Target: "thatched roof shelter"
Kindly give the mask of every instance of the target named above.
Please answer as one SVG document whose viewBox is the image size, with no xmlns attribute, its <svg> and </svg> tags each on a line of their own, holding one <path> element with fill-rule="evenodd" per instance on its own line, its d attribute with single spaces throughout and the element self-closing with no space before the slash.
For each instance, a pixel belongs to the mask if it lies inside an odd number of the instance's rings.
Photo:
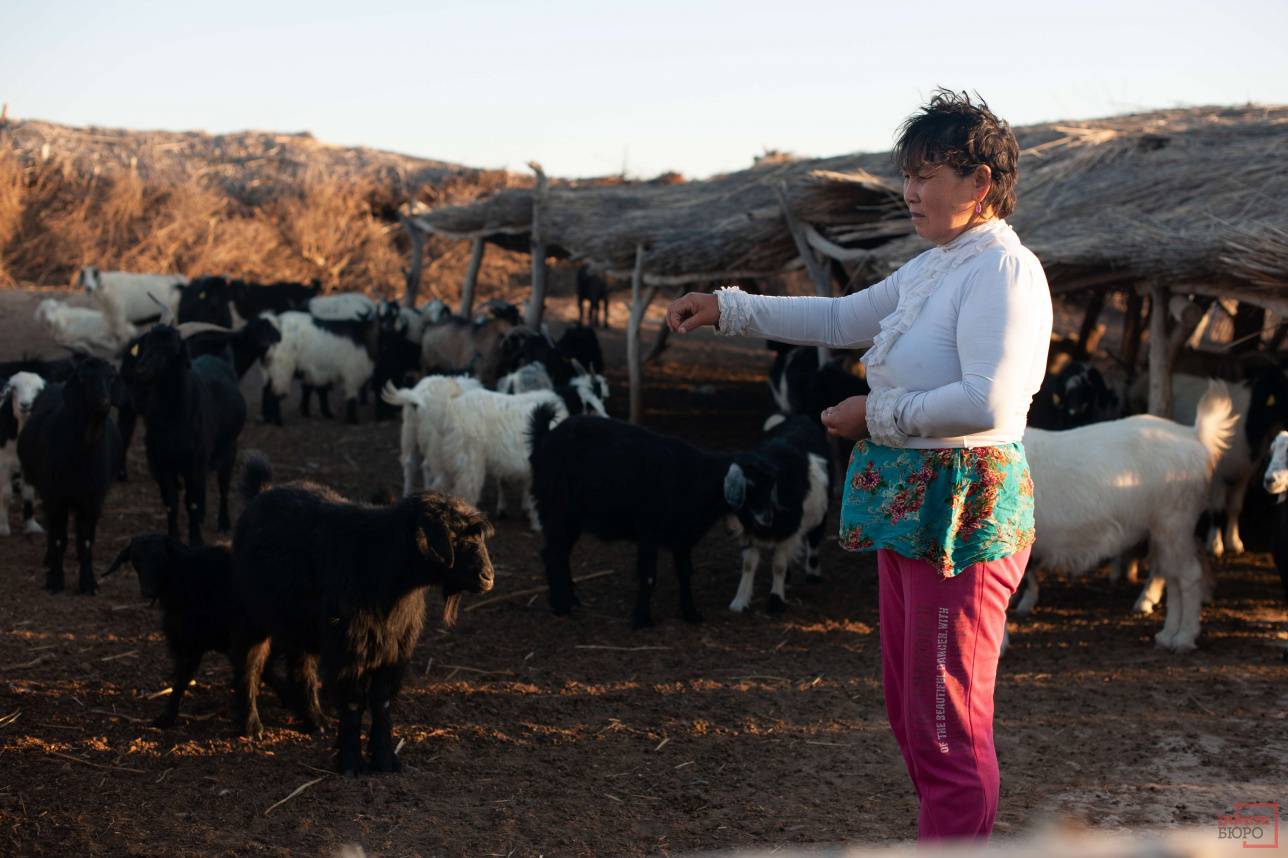
<svg viewBox="0 0 1288 858">
<path fill-rule="evenodd" d="M 1054 290 L 1158 278 L 1199 282 L 1269 300 L 1288 296 L 1288 107 L 1252 106 L 1181 109 L 1016 128 L 1022 151 L 1019 205 L 1010 222 L 1044 262 Z M 869 259 L 880 270 L 891 270 L 929 245 L 909 232 L 887 153 L 760 164 L 750 169 L 680 185 L 549 188 L 544 204 L 543 237 L 551 256 L 579 258 L 619 276 L 630 275 L 637 242 L 650 244 L 644 281 L 660 285 L 775 274 L 802 264 L 777 202 L 775 186 L 785 183 L 789 207 L 806 228 L 810 244 L 824 255 L 851 262 Z M 429 232 L 462 238 L 484 237 L 511 247 L 526 247 L 536 191 L 521 187 L 466 205 L 434 209 L 416 216 L 415 225 Z"/>
</svg>

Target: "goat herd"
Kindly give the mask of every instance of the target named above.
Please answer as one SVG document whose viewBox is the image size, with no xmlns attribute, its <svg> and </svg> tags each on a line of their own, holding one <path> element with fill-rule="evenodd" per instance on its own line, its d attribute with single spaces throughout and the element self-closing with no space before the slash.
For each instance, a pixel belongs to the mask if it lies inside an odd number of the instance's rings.
<svg viewBox="0 0 1288 858">
<path fill-rule="evenodd" d="M 808 578 L 819 578 L 818 554 L 841 463 L 815 417 L 824 407 L 867 390 L 862 381 L 809 348 L 780 347 L 769 378 L 777 409 L 754 450 L 720 455 L 607 416 L 603 357 L 593 328 L 572 325 L 559 340 L 521 326 L 517 307 L 493 300 L 472 320 L 453 315 L 439 302 L 414 310 L 352 293 L 321 295 L 317 284 L 252 284 L 223 278 L 125 274 L 85 267 L 80 283 L 101 307 L 95 311 L 44 300 L 35 316 L 73 356 L 65 360 L 16 359 L 0 366 L 0 534 L 9 535 L 9 475 L 21 497 L 25 533 L 46 532 L 45 587 L 60 592 L 70 519 L 74 516 L 79 592 L 96 592 L 92 552 L 98 522 L 114 480 L 125 478 L 125 456 L 138 416 L 143 418 L 147 462 L 166 509 L 168 533 L 136 535 L 104 574 L 132 565 L 144 596 L 158 601 L 172 661 L 172 691 L 156 724 L 173 725 L 183 694 L 207 651 L 227 653 L 233 668 L 238 732 L 259 737 L 258 690 L 265 680 L 310 733 L 323 724 L 318 689 L 326 689 L 339 714 L 338 769 L 397 771 L 390 708 L 424 621 L 426 588 L 442 590 L 445 623 L 454 622 L 462 593 L 491 590 L 490 524 L 476 509 L 489 479 L 496 486 L 498 513 L 514 489 L 533 529 L 543 534 L 542 556 L 553 612 L 566 615 L 579 605 L 569 558 L 581 534 L 637 543 L 637 581 L 633 626 L 649 626 L 659 549 L 672 553 L 683 618 L 702 619 L 690 589 L 693 547 L 721 519 L 741 542 L 742 575 L 730 609 L 749 608 L 761 552 L 769 553 L 772 579 L 768 611 L 785 611 L 787 567 L 799 560 Z M 1072 363 L 1048 378 L 1035 402 L 1025 440 L 1036 494 L 1037 544 L 1015 611 L 1028 612 L 1037 601 L 1037 567 L 1082 572 L 1148 545 L 1151 575 L 1136 609 L 1150 612 L 1168 588 L 1166 620 L 1155 640 L 1171 651 L 1195 648 L 1208 556 L 1193 535 L 1204 514 L 1223 509 L 1227 520 L 1209 546 L 1216 553 L 1241 550 L 1237 521 L 1243 495 L 1268 451 L 1265 489 L 1283 495 L 1288 485 L 1288 421 L 1288 377 L 1274 364 L 1233 385 L 1177 376 L 1175 417 L 1181 422 L 1125 413 L 1135 393 L 1088 363 Z M 314 394 L 325 417 L 333 385 L 343 388 L 350 423 L 369 399 L 377 415 L 401 413 L 402 500 L 356 504 L 315 483 L 272 484 L 272 465 L 261 454 L 246 454 L 238 485 L 242 503 L 231 547 L 203 545 L 207 474 L 217 475 L 219 531 L 232 529 L 229 507 L 239 436 L 249 413 L 238 381 L 257 362 L 264 370 L 261 419 L 282 426 L 281 401 L 299 377 L 306 417 Z M 1288 593 L 1288 551 L 1278 527 L 1274 551 Z M 180 483 L 189 540 L 179 541 Z M 367 709 L 371 717 L 365 758 L 359 738 Z M 40 495 L 43 526 L 35 520 L 34 495 Z"/>
</svg>

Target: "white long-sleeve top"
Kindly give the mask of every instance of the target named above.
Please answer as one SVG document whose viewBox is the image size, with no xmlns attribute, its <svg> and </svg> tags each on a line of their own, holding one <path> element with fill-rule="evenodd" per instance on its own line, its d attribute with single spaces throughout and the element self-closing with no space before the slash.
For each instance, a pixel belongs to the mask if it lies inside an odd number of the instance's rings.
<svg viewBox="0 0 1288 858">
<path fill-rule="evenodd" d="M 720 310 L 718 333 L 756 335 L 791 343 L 869 349 L 864 360 L 871 389 L 866 420 L 873 441 L 890 446 L 920 448 L 954 448 L 1001 445 L 1021 440 L 1031 399 L 1044 379 L 1052 322 L 1050 291 L 1040 263 L 1003 220 L 993 220 L 967 231 L 952 241 L 915 257 L 888 278 L 860 292 L 840 298 L 754 296 L 731 287 L 717 291 Z"/>
</svg>

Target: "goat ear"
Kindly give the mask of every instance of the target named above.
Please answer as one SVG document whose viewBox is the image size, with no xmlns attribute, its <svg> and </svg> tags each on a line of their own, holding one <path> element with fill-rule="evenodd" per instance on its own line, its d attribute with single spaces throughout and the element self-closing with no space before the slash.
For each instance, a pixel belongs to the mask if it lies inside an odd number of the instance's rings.
<svg viewBox="0 0 1288 858">
<path fill-rule="evenodd" d="M 726 503 L 734 510 L 740 509 L 745 502 L 746 488 L 746 477 L 740 465 L 736 463 L 730 465 L 723 482 L 723 492 Z"/>
<path fill-rule="evenodd" d="M 417 523 L 415 533 L 416 546 L 420 555 L 447 568 L 454 566 L 454 552 L 451 535 L 444 523 L 432 515 L 423 516 Z"/>
</svg>

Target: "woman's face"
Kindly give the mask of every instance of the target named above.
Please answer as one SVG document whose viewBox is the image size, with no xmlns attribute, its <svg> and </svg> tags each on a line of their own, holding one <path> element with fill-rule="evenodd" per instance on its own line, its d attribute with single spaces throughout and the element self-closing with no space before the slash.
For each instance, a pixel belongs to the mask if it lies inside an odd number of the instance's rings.
<svg viewBox="0 0 1288 858">
<path fill-rule="evenodd" d="M 988 186 L 980 184 L 979 172 L 961 176 L 948 165 L 923 164 L 906 169 L 903 174 L 903 197 L 909 209 L 912 222 L 917 233 L 922 237 L 938 245 L 945 244 L 955 238 L 970 225 L 981 187 L 986 191 Z"/>
</svg>

